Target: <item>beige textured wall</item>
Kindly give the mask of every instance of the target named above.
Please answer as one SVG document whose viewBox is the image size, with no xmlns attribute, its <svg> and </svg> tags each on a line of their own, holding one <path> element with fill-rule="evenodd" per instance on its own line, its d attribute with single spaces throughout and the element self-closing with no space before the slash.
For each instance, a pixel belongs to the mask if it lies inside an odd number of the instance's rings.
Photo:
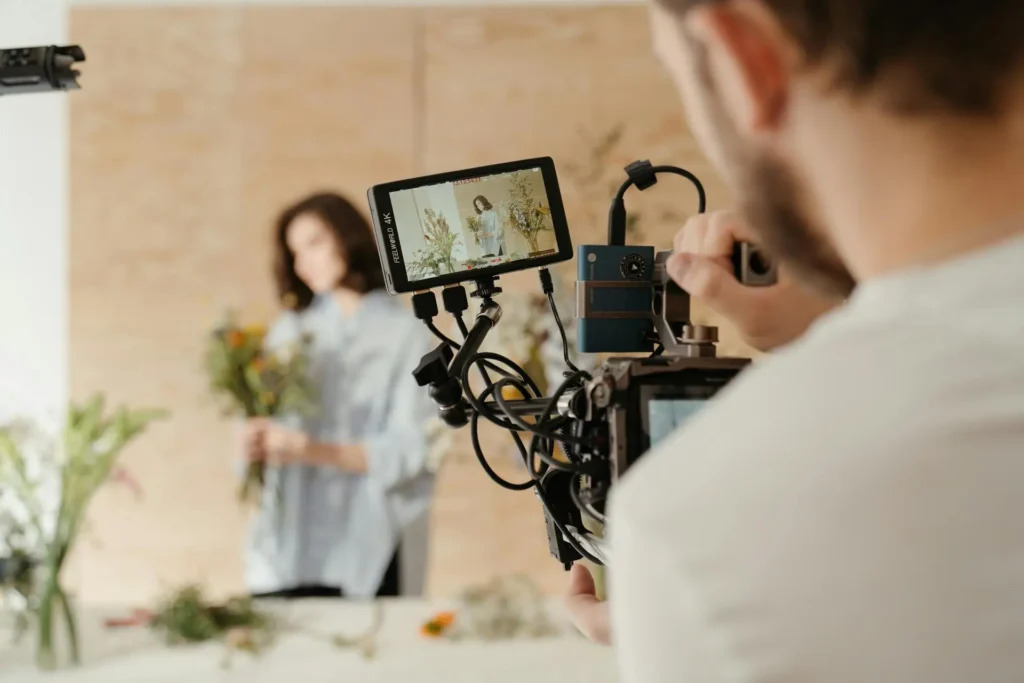
<svg viewBox="0 0 1024 683">
<path fill-rule="evenodd" d="M 203 334 L 228 304 L 265 318 L 275 311 L 268 272 L 270 220 L 282 204 L 313 189 L 334 188 L 361 198 L 370 184 L 409 175 L 536 155 L 553 155 L 559 164 L 587 156 L 576 132 L 582 124 L 594 132 L 628 120 L 621 154 L 612 155 L 612 168 L 641 157 L 686 165 L 706 179 L 713 207 L 728 199 L 685 131 L 674 91 L 649 51 L 646 11 L 638 6 L 409 9 L 232 7 L 127 9 L 79 7 L 72 14 L 71 35 L 90 55 L 84 90 L 72 97 L 71 361 L 73 394 L 104 390 L 113 400 L 167 407 L 174 412 L 127 453 L 125 462 L 145 489 L 140 501 L 115 488 L 102 492 L 92 510 L 89 538 L 80 546 L 68 576 L 87 602 L 140 602 L 184 581 L 202 580 L 218 593 L 241 589 L 241 557 L 246 519 L 234 499 L 230 430 L 206 395 L 201 359 Z M 505 571 L 528 571 L 548 590 L 559 590 L 565 577 L 548 557 L 538 505 L 532 495 L 507 493 L 487 481 L 463 443 L 444 468 L 434 509 L 430 591 L 442 595 Z M 566 187 L 576 242 L 601 239 L 584 192 Z M 693 205 L 693 193 L 669 182 L 652 190 L 644 206 Z M 647 235 L 668 246 L 673 225 L 651 226 Z M 509 286 L 534 286 L 534 274 L 508 277 Z"/>
</svg>

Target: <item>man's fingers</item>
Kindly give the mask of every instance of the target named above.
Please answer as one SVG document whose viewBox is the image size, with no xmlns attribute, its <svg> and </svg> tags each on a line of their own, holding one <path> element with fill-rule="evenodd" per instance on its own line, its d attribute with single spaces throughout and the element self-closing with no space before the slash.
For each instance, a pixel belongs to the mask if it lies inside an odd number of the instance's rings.
<svg viewBox="0 0 1024 683">
<path fill-rule="evenodd" d="M 709 257 L 731 257 L 735 243 L 754 240 L 737 213 L 730 211 L 719 211 L 709 216 L 707 229 L 704 236 L 704 240 L 700 254 Z"/>
<path fill-rule="evenodd" d="M 698 299 L 725 316 L 741 320 L 751 304 L 751 293 L 738 282 L 731 271 L 718 261 L 689 254 L 676 254 L 671 257 L 666 265 L 670 275 L 679 286 L 693 297 Z"/>
<path fill-rule="evenodd" d="M 608 607 L 606 603 L 599 600 L 596 595 L 596 587 L 592 574 L 582 565 L 576 562 L 570 571 L 568 595 L 565 600 L 565 608 L 570 618 L 580 632 L 592 641 L 604 644 L 610 644 L 610 629 Z"/>
<path fill-rule="evenodd" d="M 596 600 L 596 585 L 593 576 L 585 566 L 578 562 L 572 565 L 569 576 L 569 593 L 570 597 L 581 596 L 593 596 Z"/>
</svg>

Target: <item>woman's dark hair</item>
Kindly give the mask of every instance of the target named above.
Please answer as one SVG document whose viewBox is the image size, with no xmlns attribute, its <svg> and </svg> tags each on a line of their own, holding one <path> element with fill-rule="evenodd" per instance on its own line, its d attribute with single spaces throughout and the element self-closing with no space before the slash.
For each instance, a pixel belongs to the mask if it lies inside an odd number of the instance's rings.
<svg viewBox="0 0 1024 683">
<path fill-rule="evenodd" d="M 479 216 L 483 211 L 478 207 L 481 202 L 485 208 L 483 210 L 491 210 L 493 207 L 486 197 L 482 195 L 479 195 L 473 199 L 473 206 Z"/>
<path fill-rule="evenodd" d="M 274 234 L 274 272 L 279 298 L 294 310 L 301 311 L 308 307 L 313 300 L 314 294 L 295 272 L 295 258 L 287 242 L 287 231 L 297 217 L 304 214 L 313 214 L 321 219 L 337 241 L 340 253 L 347 266 L 347 272 L 339 285 L 361 293 L 366 293 L 384 287 L 384 277 L 371 226 L 351 202 L 337 194 L 324 192 L 311 195 L 285 209 L 277 219 Z"/>
</svg>

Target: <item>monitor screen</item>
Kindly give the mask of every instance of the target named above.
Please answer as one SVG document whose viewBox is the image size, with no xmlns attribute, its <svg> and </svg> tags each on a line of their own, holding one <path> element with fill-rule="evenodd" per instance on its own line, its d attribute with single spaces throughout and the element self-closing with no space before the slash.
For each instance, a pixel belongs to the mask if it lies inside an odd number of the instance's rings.
<svg viewBox="0 0 1024 683">
<path fill-rule="evenodd" d="M 390 197 L 407 282 L 412 283 L 440 276 L 490 268 L 511 263 L 555 256 L 559 250 L 542 167 L 529 168 L 392 191 Z"/>
<path fill-rule="evenodd" d="M 653 398 L 647 404 L 647 428 L 649 439 L 649 446 L 653 448 L 706 405 L 707 401 L 703 399 Z"/>
</svg>

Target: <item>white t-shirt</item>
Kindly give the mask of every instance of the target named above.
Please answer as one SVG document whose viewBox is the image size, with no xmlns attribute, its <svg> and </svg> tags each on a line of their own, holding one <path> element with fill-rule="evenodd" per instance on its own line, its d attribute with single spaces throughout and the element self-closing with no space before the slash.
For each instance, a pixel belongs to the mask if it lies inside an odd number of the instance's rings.
<svg viewBox="0 0 1024 683">
<path fill-rule="evenodd" d="M 711 404 L 633 467 L 613 495 L 609 531 L 615 559 L 610 576 L 611 614 L 624 683 L 1024 683 L 1024 237 L 945 264 L 883 278 L 862 285 L 844 308 L 822 319 L 802 339 L 752 367 Z"/>
</svg>

